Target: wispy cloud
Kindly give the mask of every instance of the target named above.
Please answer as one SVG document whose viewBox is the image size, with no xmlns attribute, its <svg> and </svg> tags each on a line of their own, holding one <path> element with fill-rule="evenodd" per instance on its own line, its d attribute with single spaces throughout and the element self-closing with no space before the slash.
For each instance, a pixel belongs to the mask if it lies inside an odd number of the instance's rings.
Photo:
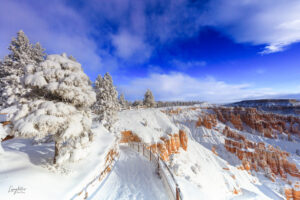
<svg viewBox="0 0 300 200">
<path fill-rule="evenodd" d="M 142 98 L 144 93 L 148 87 L 151 89 L 158 100 L 201 100 L 213 102 L 218 103 L 231 102 L 236 101 L 247 98 L 252 98 L 259 97 L 267 95 L 272 95 L 276 94 L 272 89 L 268 88 L 256 88 L 250 84 L 229 84 L 223 81 L 219 81 L 212 77 L 207 77 L 203 79 L 195 78 L 183 73 L 174 72 L 169 74 L 163 74 L 155 73 L 151 74 L 147 77 L 134 79 L 127 84 L 120 86 L 119 90 L 125 93 L 125 95 L 131 97 L 131 99 L 135 99 Z"/>
<path fill-rule="evenodd" d="M 171 64 L 175 66 L 177 69 L 181 70 L 185 70 L 193 68 L 200 68 L 205 66 L 208 64 L 204 61 L 182 61 L 175 59 L 171 61 Z"/>
<path fill-rule="evenodd" d="M 282 51 L 290 44 L 300 41 L 300 27 L 299 29 L 300 21 L 300 1 L 291 1 L 287 2 L 283 0 L 263 0 L 265 1 L 255 0 L 250 1 L 248 0 L 233 1 L 215 0 L 211 0 L 208 5 L 207 12 L 204 17 L 207 21 L 207 24 L 215 27 L 231 36 L 235 41 L 243 43 L 250 43 L 258 45 L 265 45 L 265 49 L 261 52 L 262 54 L 271 53 Z"/>
<path fill-rule="evenodd" d="M 112 35 L 112 42 L 113 44 L 116 49 L 116 54 L 120 57 L 124 59 L 130 59 L 134 61 L 143 61 L 149 58 L 151 54 L 152 48 L 152 47 L 144 42 L 142 37 L 132 34 L 126 31 L 122 31 L 116 35 Z"/>
</svg>

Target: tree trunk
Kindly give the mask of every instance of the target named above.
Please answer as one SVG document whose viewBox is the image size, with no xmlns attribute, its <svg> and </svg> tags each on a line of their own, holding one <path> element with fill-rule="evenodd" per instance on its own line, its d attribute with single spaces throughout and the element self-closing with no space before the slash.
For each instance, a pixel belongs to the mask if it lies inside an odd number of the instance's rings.
<svg viewBox="0 0 300 200">
<path fill-rule="evenodd" d="M 56 159 L 58 155 L 58 146 L 57 148 L 58 144 L 55 140 L 55 148 L 54 159 L 53 163 L 56 164 Z"/>
</svg>

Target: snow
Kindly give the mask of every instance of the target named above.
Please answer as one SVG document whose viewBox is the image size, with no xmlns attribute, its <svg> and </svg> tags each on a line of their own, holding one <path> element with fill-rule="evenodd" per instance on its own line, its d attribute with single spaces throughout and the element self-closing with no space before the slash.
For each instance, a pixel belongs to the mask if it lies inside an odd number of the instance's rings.
<svg viewBox="0 0 300 200">
<path fill-rule="evenodd" d="M 1 123 L 0 126 L 0 141 L 4 138 L 5 138 L 7 134 L 2 125 Z M 0 144 L 0 156 L 3 152 L 3 149 L 1 143 Z"/>
<path fill-rule="evenodd" d="M 0 157 L 0 189 L 1 199 L 24 200 L 43 199 L 47 199 L 51 200 L 56 199 L 70 199 L 84 188 L 87 183 L 88 183 L 103 170 L 106 155 L 109 150 L 115 144 L 115 140 L 114 136 L 101 126 L 95 126 L 92 130 L 95 134 L 94 142 L 90 145 L 89 153 L 84 159 L 74 163 L 67 163 L 58 168 L 53 167 L 52 162 L 54 154 L 54 143 L 45 143 L 33 145 L 31 140 L 27 139 L 13 139 L 2 142 L 4 152 Z M 9 187 L 16 188 L 19 186 L 25 188 L 25 193 L 15 194 L 8 192 Z"/>
<path fill-rule="evenodd" d="M 275 193 L 269 188 L 263 184 L 255 177 L 249 174 L 244 170 L 238 170 L 237 168 L 221 158 L 217 156 L 207 149 L 195 141 L 190 140 L 188 146 L 188 152 L 181 151 L 179 154 L 174 155 L 170 164 L 176 175 L 178 183 L 185 198 L 190 200 L 199 199 L 199 195 L 201 195 L 203 199 L 214 199 L 218 200 L 223 199 L 250 199 L 247 194 L 251 193 L 252 199 L 262 199 L 268 200 L 277 199 L 282 199 L 281 196 Z M 234 195 L 233 192 L 234 188 L 242 191 L 242 195 Z M 248 193 L 246 193 L 243 191 L 248 191 Z"/>
<path fill-rule="evenodd" d="M 285 199 L 283 189 L 286 183 L 278 178 L 274 183 L 265 176 L 264 172 L 247 171 L 236 168 L 241 165 L 241 161 L 233 154 L 229 153 L 224 147 L 224 135 L 221 133 L 225 125 L 219 122 L 216 128 L 210 130 L 203 127 L 195 127 L 195 123 L 203 112 L 210 112 L 208 108 L 202 107 L 193 111 L 183 106 L 181 114 L 168 116 L 159 109 L 151 108 L 152 109 L 125 110 L 118 113 L 119 120 L 115 123 L 114 130 L 117 134 L 128 129 L 141 138 L 143 142 L 150 144 L 156 142 L 160 142 L 160 137 L 167 137 L 171 134 L 178 133 L 180 129 L 184 129 L 188 137 L 188 146 L 187 151 L 180 149 L 178 154 L 172 155 L 168 164 L 173 171 L 183 196 L 185 200 L 211 199 L 222 200 L 256 199 L 263 200 L 278 200 Z M 72 155 L 74 160 L 81 157 L 86 158 L 75 163 L 66 163 L 60 168 L 56 168 L 48 164 L 53 158 L 54 143 L 45 143 L 38 145 L 33 145 L 31 140 L 19 139 L 14 139 L 3 142 L 4 152 L 0 157 L 0 194 L 4 194 L 3 199 L 71 199 L 77 193 L 81 191 L 84 186 L 103 170 L 105 155 L 115 142 L 115 136 L 104 129 L 102 125 L 94 125 L 92 130 L 95 134 L 95 139 L 90 148 L 76 152 Z M 155 167 L 143 157 L 129 148 L 125 145 L 120 145 L 120 157 L 110 173 L 97 188 L 95 193 L 90 193 L 89 200 L 140 199 L 168 199 L 161 179 L 157 176 Z M 290 158 L 299 168 L 300 160 L 295 152 L 299 147 L 299 138 L 291 142 L 280 138 L 276 139 L 270 139 L 262 137 L 258 134 L 244 131 L 233 130 L 253 141 L 277 146 L 291 154 Z M 26 188 L 25 194 L 12 194 L 7 192 L 10 186 L 16 187 L 20 186 Z M 44 104 L 44 108 L 52 110 L 51 104 Z M 54 107 L 63 113 L 65 108 Z M 68 130 L 75 133 L 80 127 Z M 212 147 L 216 147 L 217 155 L 212 152 Z M 240 191 L 238 195 L 233 193 L 234 189 Z M 40 180 L 46 180 L 42 185 Z M 74 117 L 74 124 L 78 123 Z M 88 141 L 79 141 L 83 143 Z"/>
<path fill-rule="evenodd" d="M 18 109 L 11 121 L 13 126 L 13 135 L 28 138 L 32 138 L 41 139 L 49 135 L 53 135 L 57 151 L 55 159 L 55 164 L 60 164 L 69 159 L 75 161 L 80 158 L 77 152 L 80 148 L 84 152 L 88 142 L 87 138 L 91 139 L 90 130 L 92 122 L 90 106 L 96 101 L 96 96 L 93 90 L 88 77 L 83 71 L 81 64 L 68 58 L 65 54 L 60 55 L 49 55 L 45 61 L 34 65 L 27 65 L 24 77 L 24 87 L 32 89 L 30 96 L 33 97 L 18 105 Z"/>
<path fill-rule="evenodd" d="M 116 130 L 119 132 L 126 130 L 130 130 L 135 134 L 140 137 L 143 142 L 149 144 L 156 142 L 159 142 L 161 137 L 168 137 L 168 134 L 174 134 L 179 132 L 179 130 L 169 118 L 163 113 L 158 109 L 141 109 L 139 110 L 125 110 L 120 112 L 118 116 L 119 120 L 116 124 Z"/>
<path fill-rule="evenodd" d="M 52 55 L 48 55 L 46 60 L 35 66 L 29 64 L 26 68 L 25 81 L 25 85 L 28 86 L 41 89 L 45 93 L 49 92 L 60 97 L 66 101 L 72 102 L 73 105 L 80 106 L 84 105 L 88 107 L 94 103 L 96 99 L 96 96 L 89 82 L 88 76 L 84 73 L 82 69 L 81 64 L 68 58 L 66 54 L 58 55 L 54 54 Z"/>
<path fill-rule="evenodd" d="M 146 159 L 126 146 L 120 146 L 120 157 L 111 173 L 94 195 L 88 199 L 99 200 L 101 199 L 106 200 L 151 200 L 155 199 L 160 200 L 168 199 L 164 187 L 155 170 L 155 167 Z"/>
<path fill-rule="evenodd" d="M 264 172 L 259 172 L 251 171 L 251 175 L 245 170 L 240 170 L 236 168 L 241 165 L 241 161 L 233 154 L 229 153 L 224 147 L 224 135 L 221 133 L 225 125 L 219 122 L 215 129 L 207 129 L 203 127 L 195 127 L 198 117 L 210 111 L 206 109 L 196 109 L 198 110 L 183 109 L 182 113 L 178 115 L 174 115 L 170 116 L 174 123 L 186 128 L 189 138 L 187 152 L 182 151 L 178 154 L 174 155 L 170 163 L 171 167 L 180 178 L 178 179 L 183 181 L 178 181 L 184 194 L 190 189 L 188 184 L 197 186 L 199 191 L 209 197 L 208 199 L 283 199 L 284 193 L 283 189 L 285 184 L 282 180 L 277 179 L 275 183 L 265 177 Z M 254 134 L 244 131 L 233 130 L 256 142 L 263 142 L 267 144 L 271 144 L 291 153 L 291 158 L 295 160 L 295 151 L 298 145 L 296 141 L 292 142 L 278 139 L 270 139 L 262 137 L 258 134 Z M 236 195 L 232 194 L 234 189 L 240 190 L 242 194 Z M 215 155 L 212 151 L 212 147 L 215 147 L 218 155 Z M 297 166 L 300 164 L 296 161 Z M 190 192 L 187 194 L 191 196 Z"/>
<path fill-rule="evenodd" d="M 5 119 L 6 117 L 5 121 L 10 121 L 10 120 L 14 113 L 18 110 L 17 106 L 12 106 L 8 107 L 4 109 L 1 110 L 0 113 L 6 114 L 5 117 L 6 115 Z"/>
<path fill-rule="evenodd" d="M 130 130 L 142 139 L 143 142 L 150 144 L 155 142 L 159 142 L 161 137 L 168 137 L 168 134 L 174 133 L 178 133 L 179 129 L 184 129 L 188 136 L 188 148 L 186 152 L 181 148 L 179 153 L 172 155 L 168 163 L 175 174 L 184 198 L 187 199 L 240 199 L 283 199 L 284 195 L 282 191 L 284 184 L 282 181 L 278 180 L 274 183 L 264 176 L 263 172 L 255 172 L 249 173 L 245 170 L 241 170 L 236 167 L 241 166 L 241 161 L 233 154 L 229 153 L 224 146 L 224 135 L 221 133 L 225 125 L 219 122 L 216 129 L 209 130 L 203 127 L 194 127 L 199 116 L 212 111 L 201 105 L 195 111 L 189 107 L 180 107 L 182 111 L 179 115 L 174 115 L 168 116 L 159 109 L 150 109 L 128 110 L 120 112 L 118 116 L 119 120 L 116 124 L 116 130 L 119 132 L 126 130 Z M 291 142 L 287 141 L 267 139 L 257 135 L 246 132 L 237 131 L 256 142 L 263 141 L 266 143 L 277 144 L 285 150 L 286 145 Z M 215 146 L 219 155 L 215 155 L 212 151 L 212 146 Z M 286 149 L 291 150 L 295 152 L 295 145 Z M 238 195 L 234 194 L 234 190 L 240 191 Z M 293 159 L 297 158 L 292 154 Z"/>
</svg>

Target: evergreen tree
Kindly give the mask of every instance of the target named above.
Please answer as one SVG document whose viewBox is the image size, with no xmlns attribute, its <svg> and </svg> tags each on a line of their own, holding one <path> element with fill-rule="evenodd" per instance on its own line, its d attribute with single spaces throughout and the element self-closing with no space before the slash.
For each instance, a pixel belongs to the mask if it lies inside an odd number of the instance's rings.
<svg viewBox="0 0 300 200">
<path fill-rule="evenodd" d="M 151 91 L 148 89 L 145 94 L 144 97 L 143 104 L 148 107 L 155 107 L 156 103 L 155 102 L 154 97 Z"/>
<path fill-rule="evenodd" d="M 32 60 L 36 62 L 34 64 L 40 63 L 40 62 L 44 61 L 44 59 L 46 55 L 44 52 L 45 50 L 40 44 L 38 41 L 33 47 L 32 50 L 31 54 L 32 56 Z"/>
<path fill-rule="evenodd" d="M 17 102 L 22 101 L 21 98 L 25 96 L 30 90 L 29 88 L 23 87 L 21 78 L 23 77 L 25 73 L 24 68 L 29 64 L 36 64 L 44 60 L 45 55 L 44 50 L 39 43 L 32 45 L 25 34 L 21 29 L 17 34 L 17 38 L 13 38 L 10 45 L 8 49 L 10 50 L 10 54 L 6 56 L 0 64 L 0 94 L 1 100 L 0 98 L 0 103 L 2 107 L 7 107 Z"/>
<path fill-rule="evenodd" d="M 108 72 L 104 75 L 103 79 L 100 74 L 95 81 L 96 95 L 97 101 L 94 107 L 95 112 L 98 116 L 98 120 L 102 122 L 107 129 L 111 130 L 111 129 L 116 120 L 116 114 L 119 109 L 120 106 L 118 100 L 118 94 L 115 87 L 114 87 L 112 79 L 109 73 Z"/>
<path fill-rule="evenodd" d="M 143 101 L 139 100 L 135 100 L 132 104 L 132 106 L 136 107 L 141 106 L 143 105 Z"/>
<path fill-rule="evenodd" d="M 119 103 L 121 107 L 121 108 L 126 109 L 127 109 L 129 105 L 128 104 L 128 103 L 125 99 L 124 94 L 121 94 L 119 98 Z"/>
<path fill-rule="evenodd" d="M 11 120 L 13 126 L 12 131 L 14 135 L 26 138 L 31 138 L 40 139 L 52 135 L 55 145 L 55 154 L 54 163 L 60 164 L 67 160 L 75 161 L 84 156 L 82 153 L 92 139 L 91 129 L 92 119 L 90 110 L 90 106 L 96 101 L 96 96 L 91 86 L 88 76 L 84 73 L 80 64 L 69 59 L 65 54 L 60 55 L 49 55 L 45 61 L 35 65 L 30 64 L 26 66 L 26 72 L 22 80 L 24 85 L 32 89 L 30 93 L 32 100 L 22 104 L 18 104 L 18 108 Z"/>
</svg>

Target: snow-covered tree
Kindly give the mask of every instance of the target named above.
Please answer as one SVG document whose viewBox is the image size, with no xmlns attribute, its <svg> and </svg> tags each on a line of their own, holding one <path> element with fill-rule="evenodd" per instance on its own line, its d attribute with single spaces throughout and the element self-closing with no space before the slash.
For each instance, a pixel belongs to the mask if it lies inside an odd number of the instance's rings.
<svg viewBox="0 0 300 200">
<path fill-rule="evenodd" d="M 148 107 L 154 107 L 156 105 L 153 94 L 152 93 L 149 89 L 148 89 L 145 94 L 144 97 L 143 104 Z"/>
<path fill-rule="evenodd" d="M 1 144 L 2 138 L 3 140 L 6 136 L 7 135 L 1 123 L 0 125 L 0 155 L 4 152 Z"/>
<path fill-rule="evenodd" d="M 45 60 L 44 59 L 46 55 L 44 52 L 45 50 L 40 44 L 38 41 L 33 47 L 31 53 L 32 58 L 31 56 L 31 58 L 35 63 L 36 64 L 41 62 Z"/>
<path fill-rule="evenodd" d="M 90 107 L 96 100 L 96 96 L 93 90 L 88 77 L 83 71 L 80 63 L 74 61 L 68 58 L 65 53 L 61 55 L 49 55 L 46 60 L 38 64 L 30 64 L 26 66 L 25 74 L 23 80 L 25 86 L 31 88 L 30 94 L 33 100 L 18 105 L 18 110 L 12 118 L 13 132 L 16 136 L 39 139 L 52 135 L 55 142 L 55 155 L 54 162 L 59 164 L 67 160 L 74 161 L 80 159 L 87 146 L 92 139 L 91 128 L 92 121 Z"/>
<path fill-rule="evenodd" d="M 121 108 L 126 109 L 128 108 L 129 104 L 125 99 L 124 94 L 121 94 L 119 97 L 119 103 Z"/>
<path fill-rule="evenodd" d="M 24 76 L 24 70 L 26 65 L 31 64 L 36 64 L 44 60 L 45 55 L 44 50 L 39 43 L 32 45 L 25 34 L 21 29 L 17 34 L 17 38 L 13 38 L 9 47 L 10 53 L 4 59 L 0 64 L 0 103 L 2 107 L 7 107 L 15 103 L 20 101 L 20 99 L 26 95 L 30 90 L 29 88 L 23 87 L 21 78 Z"/>
<path fill-rule="evenodd" d="M 136 107 L 141 106 L 143 105 L 143 101 L 139 100 L 137 100 L 133 102 L 132 105 L 132 106 Z"/>
<path fill-rule="evenodd" d="M 98 120 L 102 122 L 104 126 L 110 130 L 112 126 L 116 120 L 116 114 L 119 109 L 118 94 L 115 87 L 114 87 L 112 79 L 109 73 L 106 73 L 103 78 L 99 75 L 96 80 L 95 83 L 96 95 L 97 101 L 94 107 L 95 112 L 98 116 Z"/>
</svg>

